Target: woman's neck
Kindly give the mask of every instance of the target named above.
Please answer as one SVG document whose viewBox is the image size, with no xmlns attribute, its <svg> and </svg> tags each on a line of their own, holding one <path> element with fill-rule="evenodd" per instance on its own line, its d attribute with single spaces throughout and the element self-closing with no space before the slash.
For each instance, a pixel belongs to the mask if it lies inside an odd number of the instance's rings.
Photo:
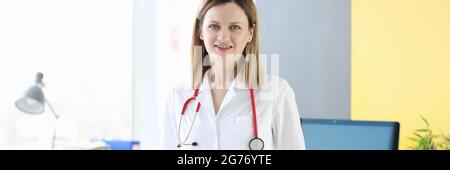
<svg viewBox="0 0 450 170">
<path fill-rule="evenodd" d="M 212 73 L 211 71 L 210 80 L 211 89 L 229 89 L 236 76 L 236 71 L 234 66 L 226 66 L 223 65 L 219 66 L 211 67 Z"/>
</svg>

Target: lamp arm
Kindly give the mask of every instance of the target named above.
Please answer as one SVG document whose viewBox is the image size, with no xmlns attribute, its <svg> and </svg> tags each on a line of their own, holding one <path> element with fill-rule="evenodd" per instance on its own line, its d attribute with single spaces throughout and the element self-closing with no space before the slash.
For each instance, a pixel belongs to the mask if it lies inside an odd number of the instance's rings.
<svg viewBox="0 0 450 170">
<path fill-rule="evenodd" d="M 60 116 L 57 114 L 56 113 L 54 110 L 54 109 L 50 103 L 46 98 L 45 100 L 49 107 L 51 111 L 55 118 L 55 121 L 53 129 L 53 133 L 52 142 L 51 149 L 54 150 L 55 146 L 56 132 L 57 122 Z"/>
<path fill-rule="evenodd" d="M 46 99 L 45 100 L 45 101 L 48 105 L 51 111 L 55 118 L 56 119 L 60 118 L 59 117 L 58 113 L 57 115 L 56 113 L 50 102 Z"/>
</svg>

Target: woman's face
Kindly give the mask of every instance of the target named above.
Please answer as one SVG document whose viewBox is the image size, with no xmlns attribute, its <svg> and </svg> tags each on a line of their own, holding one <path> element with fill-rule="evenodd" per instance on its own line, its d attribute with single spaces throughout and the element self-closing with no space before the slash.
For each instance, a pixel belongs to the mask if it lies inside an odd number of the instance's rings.
<svg viewBox="0 0 450 170">
<path fill-rule="evenodd" d="M 222 57 L 225 57 L 230 54 L 235 55 L 241 55 L 246 46 L 247 43 L 250 42 L 253 36 L 253 29 L 250 29 L 249 26 L 248 19 L 243 9 L 234 3 L 227 3 L 212 7 L 206 12 L 201 30 L 200 39 L 203 40 L 205 47 L 207 51 L 210 56 L 216 54 Z"/>
</svg>

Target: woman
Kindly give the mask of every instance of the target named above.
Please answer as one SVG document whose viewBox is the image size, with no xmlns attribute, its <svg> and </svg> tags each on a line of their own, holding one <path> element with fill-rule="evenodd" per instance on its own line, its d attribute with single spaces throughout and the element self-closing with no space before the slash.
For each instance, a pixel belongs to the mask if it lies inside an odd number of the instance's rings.
<svg viewBox="0 0 450 170">
<path fill-rule="evenodd" d="M 181 84 L 174 88 L 168 98 L 165 115 L 164 144 L 167 149 L 242 149 L 246 150 L 277 149 L 305 149 L 299 114 L 295 100 L 294 92 L 286 81 L 276 76 L 265 76 L 259 63 L 258 21 L 255 4 L 252 0 L 204 0 L 198 12 L 193 32 L 192 53 L 192 81 L 187 88 Z"/>
</svg>

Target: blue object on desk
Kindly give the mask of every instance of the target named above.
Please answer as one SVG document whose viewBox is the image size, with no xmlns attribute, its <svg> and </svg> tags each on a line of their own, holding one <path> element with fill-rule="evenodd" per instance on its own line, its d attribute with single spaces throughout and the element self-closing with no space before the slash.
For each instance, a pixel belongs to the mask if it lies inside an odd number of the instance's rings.
<svg viewBox="0 0 450 170">
<path fill-rule="evenodd" d="M 139 141 L 135 141 L 121 140 L 104 140 L 105 143 L 113 150 L 133 150 L 134 146 L 139 145 Z"/>
<path fill-rule="evenodd" d="M 341 120 L 320 119 L 302 119 L 301 122 L 307 150 L 398 150 L 399 130 L 400 124 L 397 122 L 364 121 Z"/>
</svg>

